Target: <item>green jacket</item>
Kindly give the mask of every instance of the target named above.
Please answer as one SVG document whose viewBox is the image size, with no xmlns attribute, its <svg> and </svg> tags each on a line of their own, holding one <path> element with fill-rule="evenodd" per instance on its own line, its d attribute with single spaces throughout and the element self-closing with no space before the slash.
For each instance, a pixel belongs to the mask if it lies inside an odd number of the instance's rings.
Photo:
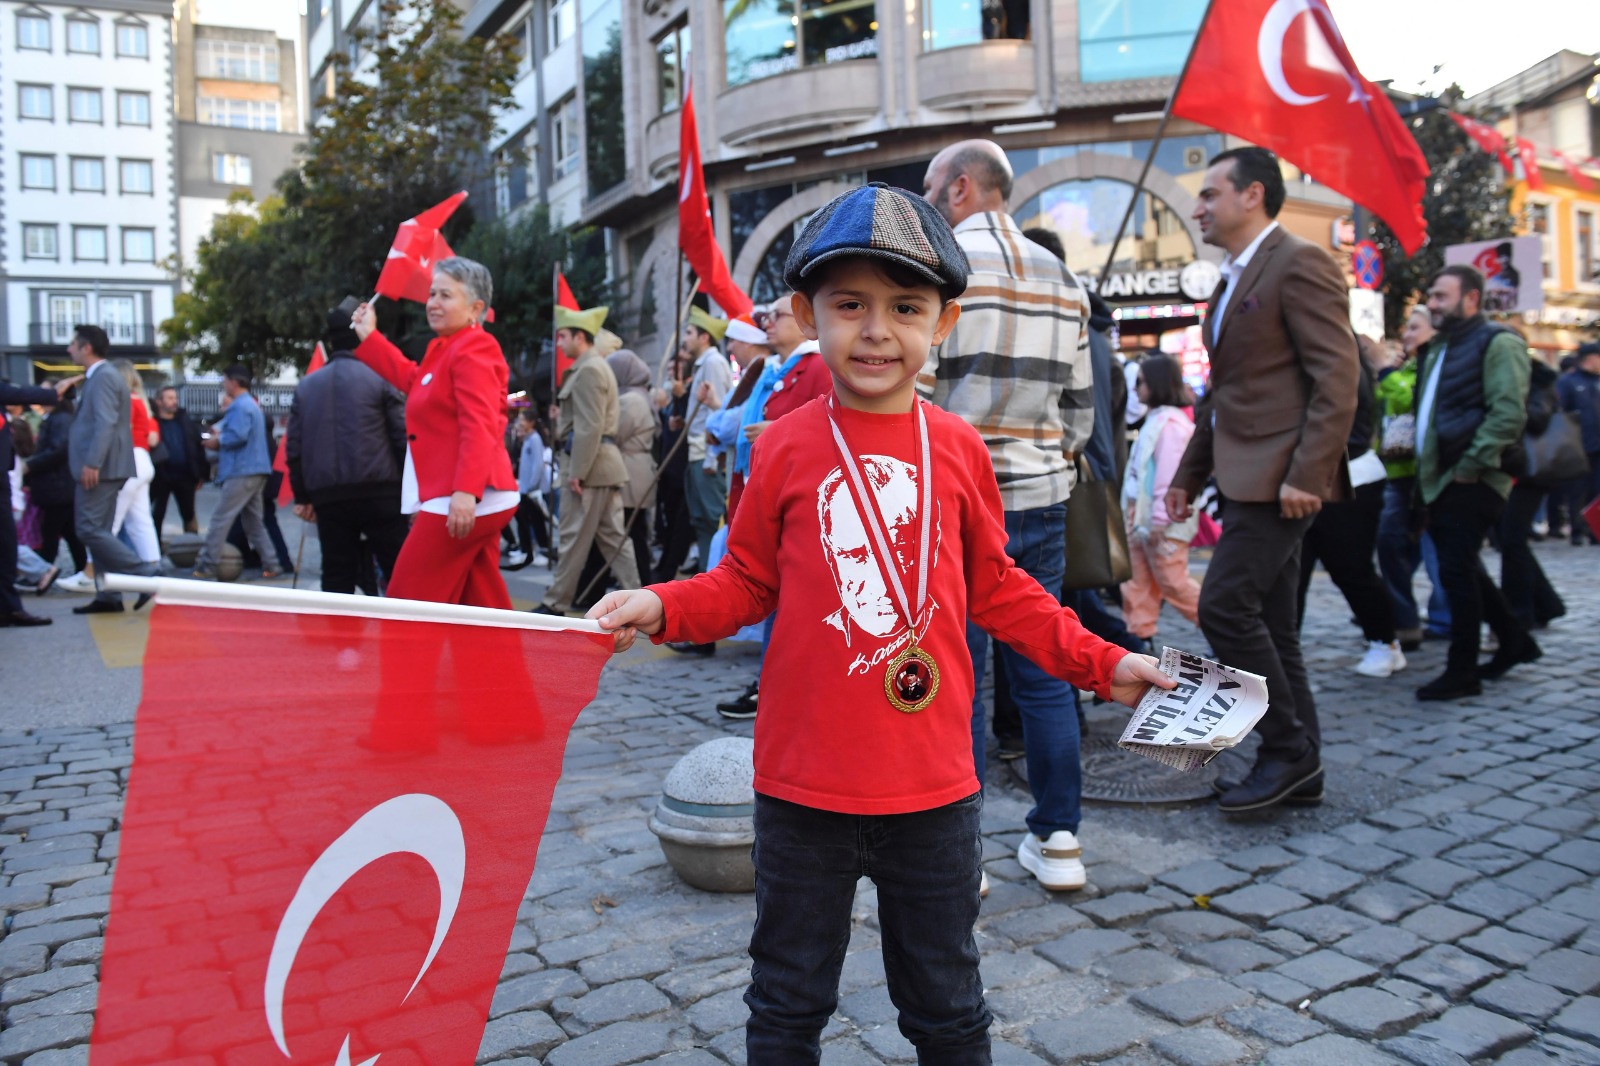
<svg viewBox="0 0 1600 1066">
<path fill-rule="evenodd" d="M 1389 418 L 1414 413 L 1417 364 L 1415 359 L 1407 358 L 1405 362 L 1380 379 L 1376 387 L 1377 398 L 1382 405 L 1379 436 L 1380 445 L 1382 440 L 1382 426 Z M 1385 461 L 1386 472 L 1389 479 L 1414 477 L 1417 463 L 1414 456 L 1394 461 Z"/>
<path fill-rule="evenodd" d="M 1526 420 L 1526 406 L 1530 380 L 1530 359 L 1525 341 L 1514 333 L 1504 332 L 1493 338 L 1485 350 L 1482 368 L 1484 418 L 1465 454 L 1449 469 L 1440 470 L 1436 429 L 1438 421 L 1430 419 L 1425 440 L 1420 443 L 1417 467 L 1418 487 L 1425 505 L 1434 502 L 1452 482 L 1459 479 L 1487 484 L 1503 498 L 1508 498 L 1513 478 L 1499 468 L 1504 449 L 1521 439 Z M 1422 361 L 1424 374 L 1442 350 L 1446 340 L 1442 335 L 1429 346 Z M 1419 403 L 1426 379 L 1419 374 L 1416 389 Z"/>
</svg>

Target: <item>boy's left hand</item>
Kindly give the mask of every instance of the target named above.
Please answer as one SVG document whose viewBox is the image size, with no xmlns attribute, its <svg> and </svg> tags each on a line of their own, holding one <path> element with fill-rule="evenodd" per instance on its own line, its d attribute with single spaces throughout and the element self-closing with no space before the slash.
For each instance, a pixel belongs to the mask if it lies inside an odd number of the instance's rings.
<svg viewBox="0 0 1600 1066">
<path fill-rule="evenodd" d="M 1113 699 L 1130 707 L 1136 706 L 1152 685 L 1164 689 L 1174 689 L 1178 681 L 1159 670 L 1159 660 L 1152 656 L 1135 653 L 1129 653 L 1122 658 L 1116 666 L 1110 688 Z"/>
</svg>

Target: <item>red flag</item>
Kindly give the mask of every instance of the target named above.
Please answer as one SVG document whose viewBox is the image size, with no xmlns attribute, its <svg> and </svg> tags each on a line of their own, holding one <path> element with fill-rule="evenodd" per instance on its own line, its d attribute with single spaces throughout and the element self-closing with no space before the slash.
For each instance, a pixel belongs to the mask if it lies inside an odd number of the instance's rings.
<svg viewBox="0 0 1600 1066">
<path fill-rule="evenodd" d="M 279 439 L 273 463 L 273 469 L 282 473 L 283 477 L 275 500 L 279 507 L 293 504 L 293 490 L 290 480 L 286 449 L 287 432 Z M 327 362 L 322 343 L 317 342 L 306 372 L 306 376 L 321 368 Z"/>
<path fill-rule="evenodd" d="M 1530 190 L 1542 190 L 1545 186 L 1535 146 L 1528 140 L 1518 137 L 1515 141 L 1517 157 L 1522 165 L 1525 181 Z"/>
<path fill-rule="evenodd" d="M 686 91 L 680 114 L 680 148 L 679 245 L 700 279 L 700 289 L 714 300 L 729 317 L 750 312 L 753 308 L 753 302 L 733 281 L 714 235 L 706 192 L 692 94 L 692 83 Z"/>
<path fill-rule="evenodd" d="M 376 285 L 376 294 L 393 299 L 408 299 L 422 303 L 426 302 L 434 263 L 454 253 L 438 231 L 467 196 L 467 191 L 461 191 L 400 225 Z"/>
<path fill-rule="evenodd" d="M 556 287 L 556 305 L 575 311 L 582 309 L 571 289 L 561 270 L 558 266 L 555 271 Z"/>
<path fill-rule="evenodd" d="M 575 629 L 529 628 L 524 613 L 272 589 L 168 590 L 194 583 L 165 581 L 153 611 L 120 854 L 113 887 L 91 1056 L 94 1066 L 152 1066 L 159 1064 L 470 1066 L 476 1058 L 491 1001 L 533 867 L 571 723 L 593 695 L 611 640 Z M 199 671 L 250 670 L 251 683 L 197 694 Z"/>
<path fill-rule="evenodd" d="M 582 309 L 558 265 L 554 270 L 554 297 L 556 305 L 574 311 Z M 566 373 L 574 364 L 576 360 L 569 356 L 557 343 L 553 343 L 553 392 L 558 392 Z"/>
<path fill-rule="evenodd" d="M 1212 4 L 1197 37 L 1189 67 L 1172 106 L 1173 113 L 1247 139 L 1273 150 L 1329 187 L 1352 198 L 1385 220 L 1409 255 L 1422 245 L 1427 231 L 1421 206 L 1430 167 L 1412 135 L 1380 87 L 1361 76 L 1323 0 L 1229 0 Z"/>
<path fill-rule="evenodd" d="M 1497 129 L 1485 123 L 1451 112 L 1446 112 L 1449 118 L 1475 143 L 1483 150 L 1496 154 L 1507 175 L 1514 174 L 1514 166 L 1508 154 L 1505 138 Z"/>
<path fill-rule="evenodd" d="M 1580 189 L 1591 190 L 1595 187 L 1595 182 L 1581 171 L 1577 162 L 1565 154 L 1554 149 L 1550 152 L 1558 161 L 1569 176 Z"/>
</svg>

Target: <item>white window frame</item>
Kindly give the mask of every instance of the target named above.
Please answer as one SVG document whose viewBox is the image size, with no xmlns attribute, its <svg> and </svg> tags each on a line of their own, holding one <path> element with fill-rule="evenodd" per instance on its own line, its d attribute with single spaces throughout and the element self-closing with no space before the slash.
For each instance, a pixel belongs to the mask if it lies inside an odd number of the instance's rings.
<svg viewBox="0 0 1600 1066">
<path fill-rule="evenodd" d="M 1600 211 L 1594 207 L 1574 204 L 1572 210 L 1572 253 L 1571 260 L 1574 272 L 1574 289 L 1586 292 L 1600 292 Z M 1589 223 L 1589 249 L 1590 263 L 1581 262 L 1583 249 L 1579 239 L 1579 216 L 1587 216 Z"/>
<path fill-rule="evenodd" d="M 147 128 L 152 125 L 152 116 L 151 95 L 148 91 L 126 90 L 117 90 L 117 125 L 124 126 Z M 142 100 L 144 107 L 144 121 L 128 120 L 124 115 L 124 101 L 130 102 Z"/>
<path fill-rule="evenodd" d="M 1561 260 L 1561 244 L 1557 209 L 1560 202 L 1551 197 L 1530 192 L 1525 199 L 1525 209 L 1537 207 L 1545 211 L 1546 231 L 1541 234 L 1533 228 L 1531 213 L 1527 219 L 1526 234 L 1530 236 L 1536 235 L 1541 237 L 1541 273 L 1545 264 L 1550 267 L 1550 277 L 1543 279 L 1542 287 L 1547 290 L 1559 289 L 1559 267 Z"/>
<path fill-rule="evenodd" d="M 108 228 L 103 225 L 73 225 L 72 229 L 73 249 L 73 262 L 109 262 L 109 243 Z M 81 256 L 79 239 L 81 235 L 85 235 L 96 232 L 100 235 L 102 246 L 102 255 L 98 258 Z"/>
<path fill-rule="evenodd" d="M 153 160 L 143 159 L 122 158 L 118 160 L 119 180 L 119 194 L 124 195 L 154 195 L 154 169 Z M 129 166 L 136 166 L 143 167 L 145 172 L 149 177 L 149 187 L 145 189 L 130 189 L 126 180 Z"/>
<path fill-rule="evenodd" d="M 546 54 L 552 53 L 567 40 L 576 36 L 578 14 L 576 0 L 550 0 L 548 10 L 548 37 Z"/>
<path fill-rule="evenodd" d="M 121 262 L 126 263 L 153 264 L 156 260 L 157 249 L 156 236 L 156 230 L 152 227 L 126 227 L 121 227 Z M 130 258 L 128 248 L 129 237 L 147 235 L 149 239 L 150 258 Z"/>
<path fill-rule="evenodd" d="M 241 187 L 250 187 L 253 183 L 253 162 L 251 156 L 242 153 L 224 152 L 214 152 L 212 159 L 212 180 L 218 184 Z M 239 166 L 243 164 L 242 174 Z"/>
<path fill-rule="evenodd" d="M 69 188 L 71 192 L 106 193 L 106 172 L 104 157 L 69 156 Z M 90 186 L 79 186 L 78 181 L 78 172 L 77 168 L 80 163 L 97 165 L 100 178 L 100 184 L 98 188 Z"/>
<path fill-rule="evenodd" d="M 58 187 L 56 160 L 54 155 L 35 153 L 20 153 L 19 171 L 20 187 L 25 190 L 40 190 L 55 191 Z M 28 166 L 30 162 L 47 162 L 49 166 L 49 184 L 30 183 L 28 176 Z"/>
<path fill-rule="evenodd" d="M 577 126 L 578 120 L 576 94 L 567 97 L 552 109 L 552 181 L 558 181 L 577 171 L 581 155 Z"/>
<path fill-rule="evenodd" d="M 196 105 L 196 118 L 199 124 L 225 128 L 275 132 L 280 131 L 282 123 L 281 105 L 276 101 L 239 100 L 225 97 L 199 96 Z M 236 115 L 244 119 L 245 125 L 235 125 L 232 120 Z M 225 121 L 216 121 L 219 116 Z"/>
<path fill-rule="evenodd" d="M 59 261 L 58 225 L 51 223 L 24 223 L 22 227 L 23 235 L 23 258 L 29 260 Z M 49 234 L 50 254 L 34 254 L 30 242 L 32 237 Z"/>
<path fill-rule="evenodd" d="M 46 12 L 34 11 L 19 11 L 16 16 L 16 32 L 17 50 L 53 52 L 53 31 L 52 20 Z M 43 47 L 35 44 L 23 44 L 24 36 L 22 30 L 23 21 L 30 21 L 43 24 L 45 31 L 45 43 Z"/>
<path fill-rule="evenodd" d="M 115 25 L 115 53 L 116 57 L 150 59 L 151 34 L 149 25 L 141 21 L 135 20 L 119 20 Z M 143 32 L 144 52 L 123 51 L 123 34 L 125 30 Z"/>
<path fill-rule="evenodd" d="M 277 84 L 279 80 L 278 48 L 275 40 L 271 46 L 258 42 L 234 41 L 211 38 L 200 38 L 195 42 L 196 54 L 196 68 L 198 77 L 263 84 Z M 243 74 L 230 69 L 230 64 L 236 62 L 243 64 Z M 251 76 L 252 65 L 259 67 L 259 76 Z"/>
<path fill-rule="evenodd" d="M 139 329 L 139 299 L 130 293 L 117 293 L 115 294 L 101 294 L 97 300 L 101 327 L 107 332 L 108 338 L 113 344 L 131 344 L 135 342 Z M 113 321 L 108 312 L 112 307 L 126 308 L 128 312 L 125 321 Z"/>
<path fill-rule="evenodd" d="M 72 338 L 76 325 L 90 321 L 88 311 L 89 298 L 85 293 L 57 292 L 46 295 L 47 320 L 44 324 L 49 330 L 52 341 L 65 344 Z"/>
<path fill-rule="evenodd" d="M 103 91 L 98 88 L 68 86 L 68 124 L 89 124 L 104 125 Z M 79 100 L 95 100 L 96 118 L 80 118 L 75 115 L 74 101 Z"/>
<path fill-rule="evenodd" d="M 82 14 L 68 15 L 65 20 L 67 29 L 66 42 L 66 50 L 68 54 L 96 55 L 102 54 L 101 36 L 99 20 Z M 73 48 L 73 26 L 91 27 L 94 34 L 94 47 L 90 49 Z"/>
<path fill-rule="evenodd" d="M 54 101 L 53 86 L 36 83 L 18 83 L 18 91 L 19 121 L 54 121 Z M 38 115 L 28 115 L 24 109 L 24 103 L 29 90 L 42 90 L 49 105 L 48 114 L 42 116 Z"/>
</svg>

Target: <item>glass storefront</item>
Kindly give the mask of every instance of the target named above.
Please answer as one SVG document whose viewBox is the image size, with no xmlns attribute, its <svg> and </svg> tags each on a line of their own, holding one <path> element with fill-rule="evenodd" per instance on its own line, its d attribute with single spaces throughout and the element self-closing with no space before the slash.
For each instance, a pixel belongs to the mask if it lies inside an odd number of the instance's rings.
<svg viewBox="0 0 1600 1066">
<path fill-rule="evenodd" d="M 1081 0 L 1078 4 L 1081 80 L 1089 82 L 1178 75 L 1207 6 L 1206 0 Z"/>
<path fill-rule="evenodd" d="M 922 6 L 924 19 L 922 35 L 924 49 L 930 51 L 975 44 L 992 39 L 1030 39 L 1030 0 L 925 0 Z"/>
<path fill-rule="evenodd" d="M 1066 249 L 1068 263 L 1081 272 L 1098 272 L 1107 261 L 1116 231 L 1134 193 L 1133 184 L 1105 177 L 1064 182 L 1051 187 L 1022 206 L 1013 214 L 1022 229 L 1039 226 L 1056 231 Z M 1165 202 L 1146 189 L 1138 197 L 1133 214 L 1112 259 L 1113 271 L 1139 271 L 1181 266 L 1195 258 L 1195 248 L 1182 219 Z"/>
<path fill-rule="evenodd" d="M 875 0 L 724 0 L 727 84 L 731 87 L 809 66 L 877 56 Z"/>
</svg>

